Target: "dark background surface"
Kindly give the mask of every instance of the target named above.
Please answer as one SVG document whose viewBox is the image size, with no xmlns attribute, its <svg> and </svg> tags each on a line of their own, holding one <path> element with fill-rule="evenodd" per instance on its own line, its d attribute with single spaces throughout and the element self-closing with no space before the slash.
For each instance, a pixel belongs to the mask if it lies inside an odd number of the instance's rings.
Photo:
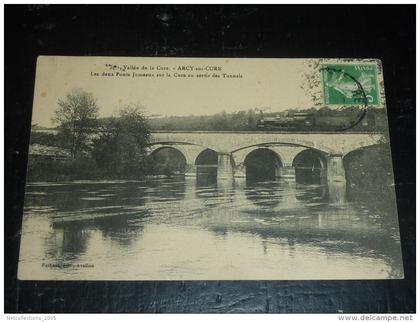
<svg viewBox="0 0 420 322">
<path fill-rule="evenodd" d="M 87 6 L 7 5 L 5 9 L 5 279 L 5 312 L 279 312 L 345 312 L 415 312 L 415 52 L 415 6 L 325 6 Z M 322 57 L 381 58 L 383 63 L 398 204 L 405 273 L 405 280 L 369 281 L 337 281 L 165 282 L 22 282 L 16 280 L 20 235 L 36 58 L 40 55 L 174 56 L 209 57 Z"/>
</svg>

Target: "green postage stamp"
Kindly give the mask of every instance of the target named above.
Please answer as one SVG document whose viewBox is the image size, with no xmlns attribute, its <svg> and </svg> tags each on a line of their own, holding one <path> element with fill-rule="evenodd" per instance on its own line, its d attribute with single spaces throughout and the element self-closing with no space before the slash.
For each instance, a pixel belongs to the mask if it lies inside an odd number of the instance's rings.
<svg viewBox="0 0 420 322">
<path fill-rule="evenodd" d="M 379 102 L 377 80 L 377 69 L 375 64 L 326 64 L 322 66 L 324 99 L 324 103 L 330 105 L 334 105 L 338 104 L 343 105 L 378 105 Z"/>
</svg>

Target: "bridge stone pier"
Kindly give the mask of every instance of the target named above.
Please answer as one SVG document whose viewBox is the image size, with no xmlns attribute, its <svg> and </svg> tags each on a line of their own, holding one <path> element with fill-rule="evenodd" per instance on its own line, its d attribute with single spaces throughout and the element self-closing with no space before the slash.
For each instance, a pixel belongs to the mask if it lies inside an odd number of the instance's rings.
<svg viewBox="0 0 420 322">
<path fill-rule="evenodd" d="M 218 179 L 230 179 L 234 177 L 234 166 L 232 162 L 232 157 L 230 153 L 218 153 L 218 166 L 217 175 Z"/>
<path fill-rule="evenodd" d="M 260 131 L 240 132 L 208 132 L 204 131 L 184 132 L 152 132 L 149 153 L 153 153 L 163 148 L 172 148 L 181 152 L 185 159 L 186 165 L 186 176 L 196 176 L 197 160 L 202 151 L 212 151 L 217 157 L 217 162 L 212 166 L 217 167 L 217 175 L 220 180 L 239 178 L 245 178 L 247 174 L 247 161 L 249 156 L 262 150 L 270 151 L 277 161 L 275 167 L 275 176 L 291 181 L 295 181 L 296 170 L 299 166 L 299 156 L 309 151 L 319 159 L 321 177 L 328 182 L 337 182 L 346 183 L 343 158 L 349 153 L 355 150 L 380 143 L 383 134 L 334 132 L 316 133 L 264 132 Z"/>
</svg>

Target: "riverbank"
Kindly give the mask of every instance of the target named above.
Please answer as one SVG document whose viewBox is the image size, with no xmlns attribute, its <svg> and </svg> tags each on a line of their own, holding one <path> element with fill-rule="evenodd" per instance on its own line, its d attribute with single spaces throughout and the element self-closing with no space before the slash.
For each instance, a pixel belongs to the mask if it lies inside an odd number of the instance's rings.
<svg viewBox="0 0 420 322">
<path fill-rule="evenodd" d="M 94 160 L 90 158 L 64 159 L 42 158 L 29 155 L 27 173 L 27 182 L 58 182 L 100 180 L 112 181 L 119 180 L 129 181 L 131 180 L 138 181 L 150 179 L 166 178 L 179 175 L 175 173 L 169 172 L 166 174 L 161 174 L 161 171 L 151 164 L 145 162 L 143 167 L 140 165 L 136 172 L 124 173 L 116 171 L 112 172 L 106 169 L 100 169 Z"/>
</svg>

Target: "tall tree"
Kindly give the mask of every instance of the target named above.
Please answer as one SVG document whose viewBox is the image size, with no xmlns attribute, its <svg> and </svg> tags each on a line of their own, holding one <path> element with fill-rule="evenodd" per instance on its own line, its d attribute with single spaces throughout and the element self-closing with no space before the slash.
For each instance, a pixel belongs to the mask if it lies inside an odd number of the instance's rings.
<svg viewBox="0 0 420 322">
<path fill-rule="evenodd" d="M 140 106 L 131 105 L 121 109 L 116 116 L 110 118 L 104 121 L 100 128 L 98 137 L 94 141 L 94 147 L 92 153 L 97 163 L 99 168 L 110 176 L 115 177 L 138 178 L 144 174 L 146 165 L 146 150 L 150 137 L 150 131 L 145 117 Z"/>
<path fill-rule="evenodd" d="M 77 157 L 79 155 L 87 152 L 92 133 L 94 133 L 99 109 L 92 93 L 89 93 L 81 89 L 73 89 L 71 92 L 67 93 L 64 99 L 58 99 L 58 106 L 54 114 L 53 121 L 58 125 L 59 135 L 65 138 L 65 142 L 64 147 L 69 149 L 73 158 Z"/>
</svg>

